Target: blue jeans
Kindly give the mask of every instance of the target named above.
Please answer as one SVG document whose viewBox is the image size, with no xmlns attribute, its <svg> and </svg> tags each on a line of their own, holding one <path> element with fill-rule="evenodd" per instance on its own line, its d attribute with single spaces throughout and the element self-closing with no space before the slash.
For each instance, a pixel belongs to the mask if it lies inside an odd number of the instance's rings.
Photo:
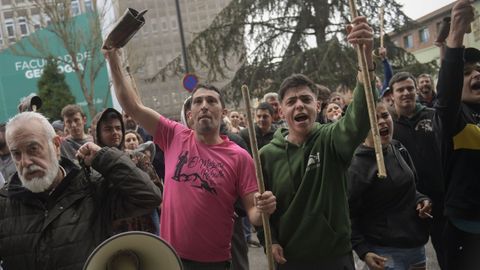
<svg viewBox="0 0 480 270">
<path fill-rule="evenodd" d="M 248 216 L 246 217 L 239 217 L 242 219 L 242 223 L 245 236 L 246 241 L 252 240 L 251 239 L 251 233 L 252 235 L 251 228 L 251 224 L 250 224 Z"/>
<path fill-rule="evenodd" d="M 425 247 L 423 246 L 418 247 L 414 248 L 399 248 L 389 247 L 373 246 L 372 251 L 378 255 L 387 258 L 387 262 L 385 264 L 385 270 L 409 270 L 413 266 L 423 266 L 426 264 Z"/>
</svg>

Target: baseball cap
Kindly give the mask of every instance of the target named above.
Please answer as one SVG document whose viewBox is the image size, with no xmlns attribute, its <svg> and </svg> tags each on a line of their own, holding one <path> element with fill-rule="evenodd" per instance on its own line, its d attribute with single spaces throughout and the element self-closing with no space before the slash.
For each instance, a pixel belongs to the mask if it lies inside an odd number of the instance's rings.
<svg viewBox="0 0 480 270">
<path fill-rule="evenodd" d="M 63 121 L 59 120 L 54 120 L 56 121 L 53 121 L 51 125 L 52 125 L 55 130 L 59 130 L 63 131 L 64 129 L 64 125 Z"/>
<path fill-rule="evenodd" d="M 386 87 L 379 95 L 379 98 L 382 98 L 387 94 L 391 92 L 391 88 L 390 87 Z"/>
</svg>

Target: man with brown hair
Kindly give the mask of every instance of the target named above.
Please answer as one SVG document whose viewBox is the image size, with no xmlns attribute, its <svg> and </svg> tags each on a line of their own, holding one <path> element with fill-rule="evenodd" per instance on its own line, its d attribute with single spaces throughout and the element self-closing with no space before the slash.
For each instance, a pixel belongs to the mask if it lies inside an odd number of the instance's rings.
<svg viewBox="0 0 480 270">
<path fill-rule="evenodd" d="M 61 112 L 61 115 L 63 119 L 65 128 L 67 129 L 69 136 L 64 139 L 61 144 L 61 155 L 66 157 L 72 160 L 76 160 L 76 155 L 77 151 L 81 146 L 87 142 L 93 142 L 93 138 L 85 133 L 86 116 L 80 106 L 76 104 L 69 104 L 64 107 Z"/>
<path fill-rule="evenodd" d="M 427 107 L 416 102 L 416 94 L 419 87 L 414 76 L 408 72 L 398 72 L 390 79 L 389 86 L 394 104 L 393 109 L 393 119 L 394 123 L 393 138 L 401 142 L 408 151 L 411 156 L 419 180 L 416 183 L 416 187 L 419 192 L 428 196 L 433 202 L 433 208 L 432 213 L 434 217 L 430 233 L 433 246 L 435 250 L 439 264 L 443 269 L 444 263 L 444 256 L 441 243 L 442 239 L 442 232 L 445 225 L 445 219 L 443 216 L 444 186 L 444 176 L 441 170 L 437 169 L 441 167 L 440 149 L 436 145 L 436 137 L 433 122 L 435 110 Z"/>
<path fill-rule="evenodd" d="M 365 139 L 369 128 L 366 101 L 363 87 L 365 83 L 361 71 L 357 75 L 358 80 L 353 99 L 345 116 L 335 123 L 322 125 L 315 122 L 320 106 L 317 100 L 317 87 L 306 75 L 294 74 L 283 81 L 279 89 L 280 113 L 289 126 L 276 131 L 273 140 L 259 151 L 266 187 L 277 195 L 277 211 L 270 217 L 272 236 L 272 251 L 274 258 L 279 265 L 278 269 L 354 269 L 351 241 L 351 232 L 346 194 L 346 181 L 345 172 L 356 148 Z M 367 59 L 368 70 L 370 78 L 374 78 L 374 66 L 372 58 L 373 31 L 364 17 L 356 17 L 349 29 L 348 42 L 355 44 L 363 44 Z"/>
<path fill-rule="evenodd" d="M 264 95 L 263 100 L 265 102 L 269 104 L 273 109 L 273 120 L 272 125 L 274 129 L 282 128 L 286 128 L 287 124 L 285 120 L 280 117 L 279 110 L 280 105 L 279 101 L 278 94 L 274 92 L 269 92 Z"/>
<path fill-rule="evenodd" d="M 417 90 L 418 97 L 418 101 L 423 105 L 427 107 L 432 108 L 437 99 L 435 91 L 435 88 L 432 76 L 424 73 L 425 74 L 420 74 L 417 78 L 418 89 Z"/>
<path fill-rule="evenodd" d="M 229 269 L 230 259 L 230 243 L 232 236 L 234 208 L 235 201 L 240 198 L 253 225 L 261 225 L 261 213 L 270 214 L 274 212 L 276 203 L 275 198 L 271 192 L 258 193 L 253 161 L 246 151 L 220 134 L 220 125 L 226 113 L 225 104 L 220 91 L 215 86 L 199 84 L 192 93 L 192 104 L 186 118 L 192 119 L 193 130 L 170 120 L 144 105 L 124 75 L 120 58 L 115 50 L 105 52 L 111 72 L 112 80 L 117 98 L 123 109 L 149 133 L 154 135 L 154 141 L 165 153 L 165 179 L 164 199 L 162 206 L 160 236 L 173 246 L 181 258 L 184 269 Z"/>
</svg>

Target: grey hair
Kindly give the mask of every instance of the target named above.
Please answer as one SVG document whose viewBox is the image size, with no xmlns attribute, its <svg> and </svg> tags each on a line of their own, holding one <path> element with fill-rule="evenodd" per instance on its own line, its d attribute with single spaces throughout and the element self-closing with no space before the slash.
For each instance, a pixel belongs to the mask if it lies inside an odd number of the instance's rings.
<svg viewBox="0 0 480 270">
<path fill-rule="evenodd" d="M 48 140 L 53 139 L 56 135 L 55 131 L 53 127 L 49 122 L 47 118 L 41 114 L 36 112 L 27 111 L 18 114 L 13 117 L 7 122 L 6 127 L 6 131 L 5 136 L 6 138 L 10 137 L 13 129 L 13 127 L 21 127 L 22 125 L 26 125 L 32 121 L 38 121 L 42 126 L 44 130 L 45 135 L 46 135 Z"/>
<path fill-rule="evenodd" d="M 279 97 L 278 93 L 273 92 L 269 92 L 265 94 L 263 98 L 263 100 L 265 103 L 268 99 L 273 98 L 277 100 L 278 102 L 279 98 Z"/>
</svg>

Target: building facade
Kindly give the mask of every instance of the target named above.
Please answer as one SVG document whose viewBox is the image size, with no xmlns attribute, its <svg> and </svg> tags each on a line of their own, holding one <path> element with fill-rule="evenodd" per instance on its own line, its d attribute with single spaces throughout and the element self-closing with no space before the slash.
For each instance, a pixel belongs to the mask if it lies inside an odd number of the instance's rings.
<svg viewBox="0 0 480 270">
<path fill-rule="evenodd" d="M 175 0 L 116 0 L 114 6 L 118 9 L 116 13 L 119 17 L 129 7 L 139 10 L 149 9 L 145 15 L 146 23 L 131 41 L 125 49 L 129 65 L 141 97 L 145 105 L 172 119 L 178 120 L 183 102 L 190 94 L 182 85 L 184 71 L 178 74 L 168 73 L 166 77 L 148 83 L 148 79 L 153 77 L 170 62 L 181 56 L 182 49 L 176 10 Z M 200 32 L 208 27 L 219 12 L 229 4 L 230 0 L 179 0 L 185 40 L 187 46 Z M 233 69 L 227 73 L 227 79 L 210 83 L 220 87 L 228 83 L 229 78 L 240 64 L 232 57 L 228 66 Z M 195 73 L 201 82 L 207 80 L 207 70 L 195 69 Z"/>
<path fill-rule="evenodd" d="M 455 2 L 452 3 L 430 13 L 415 20 L 415 26 L 407 30 L 400 32 L 390 33 L 389 35 L 391 39 L 397 47 L 400 47 L 413 54 L 419 62 L 424 63 L 434 60 L 440 61 L 440 50 L 434 43 L 438 35 L 440 28 L 443 19 L 451 15 L 451 10 Z M 464 43 L 466 47 L 475 47 L 480 48 L 480 15 L 479 17 L 480 4 L 480 0 L 475 0 L 474 4 L 476 11 L 475 21 L 472 24 L 472 33 L 466 35 Z"/>
<path fill-rule="evenodd" d="M 22 38 L 32 33 L 41 28 L 46 26 L 50 23 L 50 19 L 44 15 L 39 6 L 28 0 L 0 0 L 0 50 L 8 47 L 14 44 Z M 73 16 L 81 14 L 92 9 L 92 0 L 71 0 L 71 4 L 70 8 Z M 44 0 L 35 0 L 39 2 L 44 2 Z"/>
</svg>

